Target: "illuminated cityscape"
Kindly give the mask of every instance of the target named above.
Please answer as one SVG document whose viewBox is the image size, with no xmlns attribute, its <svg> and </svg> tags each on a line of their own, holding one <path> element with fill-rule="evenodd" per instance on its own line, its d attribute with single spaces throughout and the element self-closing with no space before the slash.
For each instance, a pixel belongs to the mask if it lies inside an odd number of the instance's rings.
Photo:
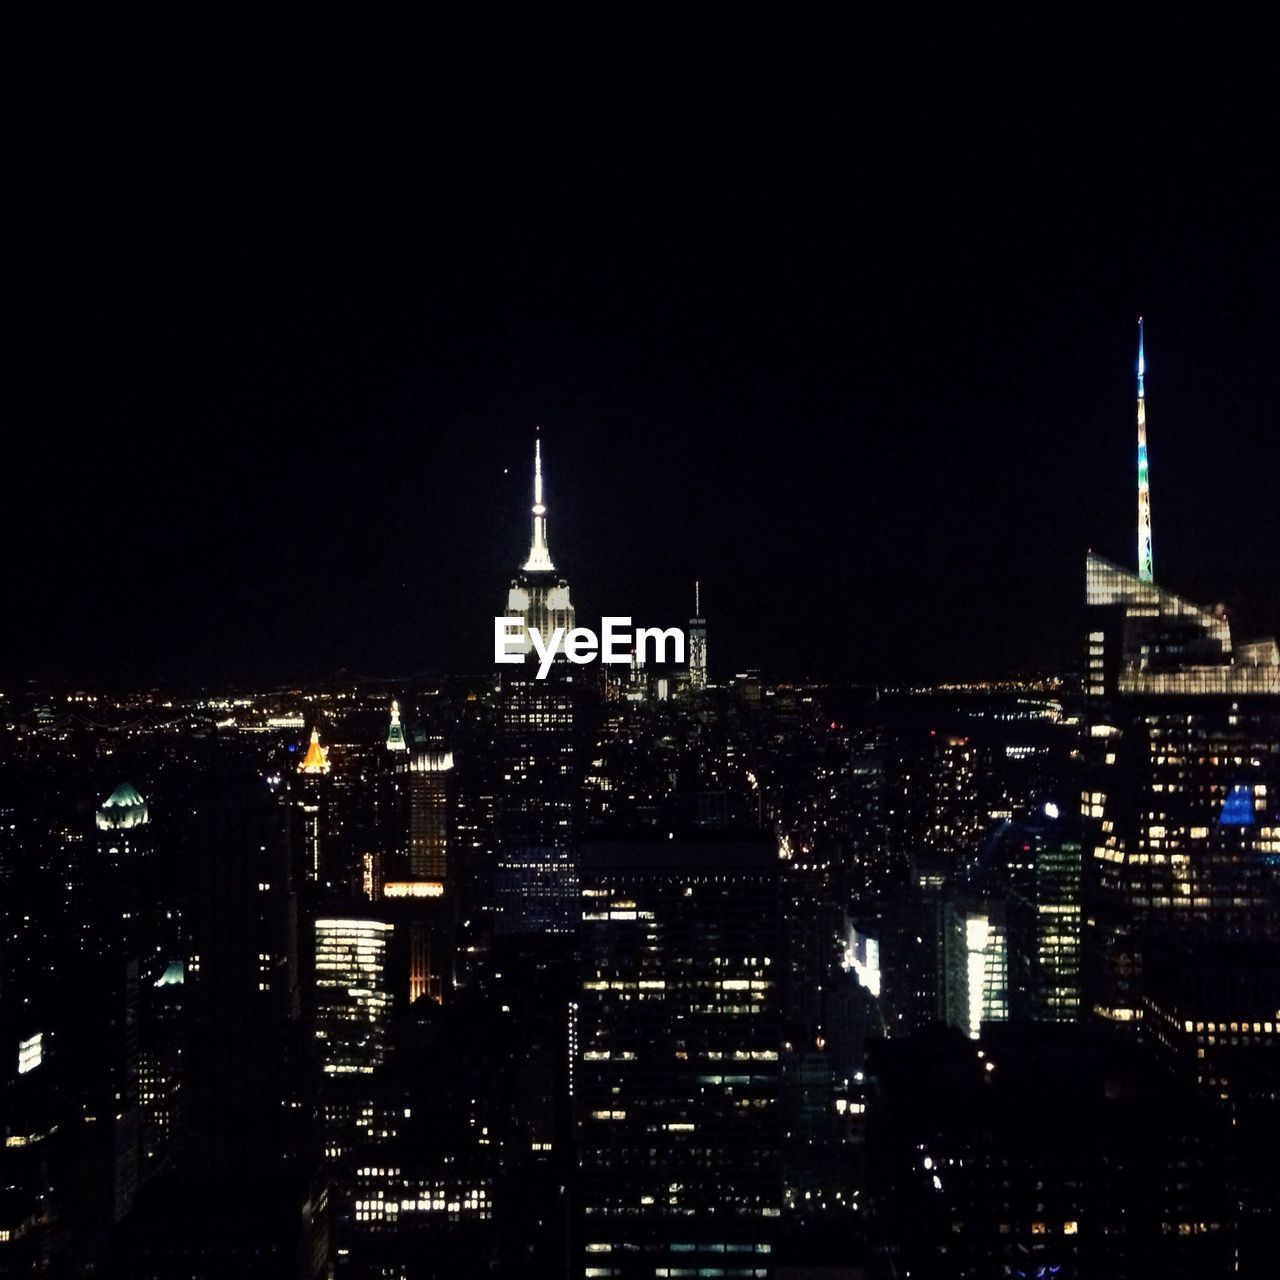
<svg viewBox="0 0 1280 1280">
<path fill-rule="evenodd" d="M 5 505 L 11 611 L 0 691 L 0 1280 L 1130 1280 L 1273 1276 L 1280 1233 L 1280 558 L 1273 416 L 1280 380 L 1273 81 L 1265 42 L 1196 29 L 1187 47 L 1128 15 L 1003 23 L 804 13 L 753 6 L 682 14 L 678 40 L 660 15 L 442 14 L 400 85 L 390 40 L 366 97 L 352 46 L 304 93 L 277 67 L 263 102 L 229 62 L 208 87 L 65 67 L 19 116 L 20 316 L 29 343 Z M 1144 48 L 1150 87 L 1134 93 L 1115 47 Z M 1143 137 L 1143 223 L 1134 227 L 1132 138 Z M 612 657 L 583 619 L 630 628 Z M 1162 558 L 1154 567 L 1151 443 Z"/>
</svg>

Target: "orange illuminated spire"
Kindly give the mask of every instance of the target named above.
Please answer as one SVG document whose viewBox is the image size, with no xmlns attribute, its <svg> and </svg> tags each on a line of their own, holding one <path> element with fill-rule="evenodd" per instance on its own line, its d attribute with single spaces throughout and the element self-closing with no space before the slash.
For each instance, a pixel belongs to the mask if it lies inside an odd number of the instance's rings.
<svg viewBox="0 0 1280 1280">
<path fill-rule="evenodd" d="M 313 728 L 308 749 L 304 759 L 299 767 L 299 772 L 309 774 L 327 774 L 330 770 L 330 765 L 327 758 L 327 752 L 320 744 L 319 740 L 318 729 Z"/>
</svg>

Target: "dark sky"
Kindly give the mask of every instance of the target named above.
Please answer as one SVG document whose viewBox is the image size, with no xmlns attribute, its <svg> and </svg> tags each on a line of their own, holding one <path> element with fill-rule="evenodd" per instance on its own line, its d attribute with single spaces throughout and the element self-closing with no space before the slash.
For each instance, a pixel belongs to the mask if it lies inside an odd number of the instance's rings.
<svg viewBox="0 0 1280 1280">
<path fill-rule="evenodd" d="M 533 427 L 544 430 L 552 556 L 570 579 L 582 624 L 614 611 L 669 625 L 683 620 L 695 575 L 703 580 L 713 665 L 864 679 L 939 678 L 1047 668 L 1076 658 L 1085 548 L 1134 560 L 1133 371 L 1136 315 L 1146 313 L 1156 578 L 1194 597 L 1227 600 L 1253 630 L 1280 624 L 1276 475 L 1280 345 L 1275 29 L 1230 20 L 1180 29 L 1170 7 L 1087 18 L 1077 6 L 1026 6 L 1027 14 L 900 6 L 893 22 L 864 7 L 681 5 L 477 9 L 474 26 L 299 34 L 248 56 L 177 36 L 165 57 L 146 41 L 29 51 L 7 123 L 10 299 L 19 334 L 0 529 L 10 554 L 3 674 L 92 680 L 263 680 L 348 670 L 388 676 L 482 669 L 511 572 L 526 554 Z"/>
</svg>

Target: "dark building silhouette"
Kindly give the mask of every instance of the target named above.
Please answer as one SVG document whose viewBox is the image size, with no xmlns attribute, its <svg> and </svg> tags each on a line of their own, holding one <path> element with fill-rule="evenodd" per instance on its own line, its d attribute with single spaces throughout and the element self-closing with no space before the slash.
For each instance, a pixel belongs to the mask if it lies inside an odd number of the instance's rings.
<svg viewBox="0 0 1280 1280">
<path fill-rule="evenodd" d="M 588 1276 L 655 1277 L 681 1272 L 770 1276 L 782 1199 L 781 1034 L 782 937 L 778 850 L 769 837 L 680 836 L 592 843 L 583 847 L 581 979 L 573 1052 L 580 1171 L 580 1259 Z"/>
<path fill-rule="evenodd" d="M 1145 1280 L 1153 1276 L 1230 1275 L 1234 1248 L 1234 1207 L 1224 1181 L 1223 1130 L 1216 1117 L 1191 1092 L 1130 1047 L 1096 1039 L 1076 1028 L 1026 1024 L 988 1027 L 979 1043 L 947 1028 L 873 1043 L 868 1063 L 867 1190 L 872 1255 L 878 1274 L 957 1280 L 1005 1275 L 1057 1276 L 1067 1280 Z"/>
</svg>

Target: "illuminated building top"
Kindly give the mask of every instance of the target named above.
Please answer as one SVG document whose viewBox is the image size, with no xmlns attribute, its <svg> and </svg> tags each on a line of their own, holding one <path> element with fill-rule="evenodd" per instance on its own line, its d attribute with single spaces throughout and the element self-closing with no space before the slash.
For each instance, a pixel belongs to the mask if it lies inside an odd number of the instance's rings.
<svg viewBox="0 0 1280 1280">
<path fill-rule="evenodd" d="M 305 758 L 299 766 L 299 772 L 306 774 L 327 774 L 330 770 L 330 766 L 327 756 L 327 751 L 320 745 L 318 729 L 313 728 Z"/>
<path fill-rule="evenodd" d="M 398 701 L 393 700 L 391 704 L 390 723 L 386 746 L 388 750 L 398 752 L 408 750 L 401 722 Z"/>
<path fill-rule="evenodd" d="M 513 636 L 513 651 L 521 647 L 526 654 L 532 651 L 532 642 L 528 629 L 535 628 L 544 636 L 552 635 L 558 626 L 566 633 L 575 626 L 575 614 L 567 581 L 556 574 L 546 542 L 546 509 L 543 502 L 540 438 L 535 445 L 535 459 L 533 521 L 533 537 L 529 556 L 509 588 L 506 616 L 522 618 L 525 628 L 521 643 Z M 562 645 L 556 651 L 562 652 Z"/>
<path fill-rule="evenodd" d="M 529 556 L 523 567 L 526 572 L 554 572 L 554 565 L 550 557 L 546 539 L 546 509 L 543 503 L 543 495 L 540 444 L 539 438 L 535 445 L 534 502 L 532 509 L 533 519 L 533 531 L 532 542 Z"/>
<path fill-rule="evenodd" d="M 143 798 L 130 783 L 122 783 L 103 801 L 96 814 L 96 827 L 101 830 L 129 829 L 149 822 L 149 811 Z"/>
<path fill-rule="evenodd" d="M 1120 694 L 1255 695 L 1280 695 L 1280 652 L 1273 638 L 1247 644 L 1234 644 L 1227 614 L 1221 607 L 1206 608 L 1191 602 L 1090 552 L 1086 564 L 1086 604 L 1091 608 L 1122 608 L 1124 625 L 1111 643 L 1119 647 L 1110 653 L 1105 629 L 1091 632 L 1087 693 L 1102 696 L 1110 679 Z"/>
</svg>

